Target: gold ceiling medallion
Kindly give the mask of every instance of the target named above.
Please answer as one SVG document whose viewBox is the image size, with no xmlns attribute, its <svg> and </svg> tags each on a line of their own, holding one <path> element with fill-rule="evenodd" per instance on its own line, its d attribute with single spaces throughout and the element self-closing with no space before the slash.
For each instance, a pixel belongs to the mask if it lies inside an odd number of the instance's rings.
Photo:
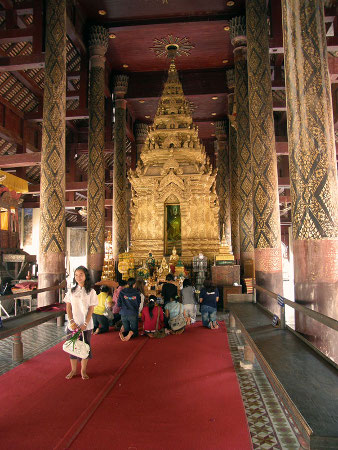
<svg viewBox="0 0 338 450">
<path fill-rule="evenodd" d="M 170 35 L 166 36 L 168 37 L 163 37 L 159 39 L 154 39 L 153 46 L 149 48 L 154 52 L 157 57 L 167 57 L 172 58 L 172 52 L 176 56 L 190 56 L 191 49 L 195 47 L 195 45 L 191 43 L 187 37 L 180 38 L 176 36 Z"/>
</svg>

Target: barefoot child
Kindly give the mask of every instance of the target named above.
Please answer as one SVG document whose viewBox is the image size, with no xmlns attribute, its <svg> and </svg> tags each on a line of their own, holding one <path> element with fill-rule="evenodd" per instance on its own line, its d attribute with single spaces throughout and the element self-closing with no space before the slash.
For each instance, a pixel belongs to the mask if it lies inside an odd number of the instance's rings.
<svg viewBox="0 0 338 450">
<path fill-rule="evenodd" d="M 94 308 L 98 303 L 97 295 L 92 286 L 89 272 L 87 268 L 83 266 L 79 266 L 75 271 L 74 276 L 74 281 L 75 286 L 69 291 L 67 293 L 64 300 L 66 303 L 66 310 L 69 322 L 68 327 L 69 333 L 70 333 L 78 329 L 84 332 L 84 340 L 89 346 L 93 327 L 93 323 L 92 316 Z M 76 375 L 77 369 L 77 360 L 81 361 L 81 373 L 82 379 L 88 379 L 87 370 L 88 359 L 92 359 L 91 349 L 87 359 L 80 359 L 70 354 L 71 372 L 67 374 L 66 378 L 69 379 Z"/>
</svg>

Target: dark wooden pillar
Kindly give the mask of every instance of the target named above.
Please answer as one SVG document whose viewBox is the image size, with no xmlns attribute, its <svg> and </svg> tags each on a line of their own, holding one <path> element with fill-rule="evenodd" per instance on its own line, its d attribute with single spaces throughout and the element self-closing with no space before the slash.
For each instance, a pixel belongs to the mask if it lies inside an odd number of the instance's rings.
<svg viewBox="0 0 338 450">
<path fill-rule="evenodd" d="M 115 76 L 114 96 L 115 94 L 115 116 L 114 139 L 114 157 L 113 180 L 113 255 L 116 262 L 120 253 L 127 251 L 128 247 L 128 226 L 127 203 L 127 189 L 126 166 L 126 101 L 124 97 L 127 91 L 128 85 L 128 77 L 124 75 Z"/>
<path fill-rule="evenodd" d="M 91 274 L 93 282 L 99 281 L 104 261 L 105 219 L 105 177 L 104 156 L 105 134 L 105 104 L 104 91 L 105 55 L 108 44 L 108 32 L 104 27 L 98 26 L 92 26 L 90 32 L 89 46 L 90 58 L 90 81 L 89 114 L 88 155 L 88 194 L 87 207 L 88 211 L 87 220 L 87 230 L 88 234 L 87 243 L 87 260 L 88 268 Z"/>
<path fill-rule="evenodd" d="M 234 17 L 230 22 L 231 30 L 231 41 L 234 48 L 235 76 L 235 93 L 237 112 L 236 118 L 237 136 L 239 196 L 239 208 L 240 250 L 241 266 L 245 277 L 249 277 L 253 276 L 252 269 L 252 265 L 254 258 L 253 212 L 252 195 L 252 168 L 250 139 L 249 116 L 248 82 L 247 63 L 247 57 L 245 17 Z"/>
<path fill-rule="evenodd" d="M 295 301 L 338 320 L 338 198 L 337 175 L 330 79 L 327 61 L 327 52 L 323 2 L 310 0 L 282 0 L 284 44 L 285 58 L 289 148 L 290 181 L 291 185 L 293 241 L 295 276 Z M 296 329 L 302 333 L 328 356 L 338 362 L 338 341 L 336 332 L 298 313 L 296 317 Z"/>
<path fill-rule="evenodd" d="M 266 0 L 252 0 L 246 3 L 246 26 L 248 53 L 248 77 L 249 99 L 250 136 L 252 155 L 253 185 L 254 238 L 255 266 L 255 275 L 257 284 L 279 294 L 283 294 L 283 283 L 280 220 L 278 187 L 277 160 L 275 145 L 275 141 L 272 94 L 268 28 L 266 4 Z M 280 308 L 276 301 L 264 293 L 257 291 L 257 300 L 272 312 L 278 315 Z"/>
<path fill-rule="evenodd" d="M 44 91 L 42 135 L 42 153 L 41 157 L 40 228 L 39 276 L 39 289 L 57 284 L 64 279 L 65 275 L 65 123 L 66 101 L 66 0 L 48 0 L 46 14 L 46 43 Z M 38 305 L 43 306 L 57 301 L 58 291 L 42 293 L 38 297 Z"/>
</svg>

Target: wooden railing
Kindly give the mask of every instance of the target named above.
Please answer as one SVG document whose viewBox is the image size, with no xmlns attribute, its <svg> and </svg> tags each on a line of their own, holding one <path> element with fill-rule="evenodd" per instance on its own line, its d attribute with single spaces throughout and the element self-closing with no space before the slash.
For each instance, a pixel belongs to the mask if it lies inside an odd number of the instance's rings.
<svg viewBox="0 0 338 450">
<path fill-rule="evenodd" d="M 12 353 L 13 361 L 23 361 L 23 345 L 21 337 L 21 332 L 56 318 L 58 326 L 63 326 L 65 311 L 60 308 L 56 308 L 51 305 L 46 307 L 38 308 L 38 310 L 15 316 L 3 320 L 0 330 L 0 340 L 8 337 L 13 336 L 13 349 Z M 63 299 L 63 290 L 66 286 L 66 281 L 64 280 L 58 285 L 40 289 L 35 289 L 27 292 L 27 295 L 32 295 L 44 292 L 59 290 L 59 303 L 62 303 Z M 2 296 L 0 298 L 1 299 L 11 299 L 24 296 L 26 292 Z"/>
<path fill-rule="evenodd" d="M 271 291 L 256 284 L 254 284 L 254 289 L 256 289 L 267 294 L 276 300 L 282 300 L 284 304 L 285 304 L 302 313 L 303 313 L 317 321 L 337 331 L 338 331 L 338 321 L 332 318 L 310 309 L 290 300 Z M 285 329 L 285 306 L 280 304 L 280 327 Z"/>
<path fill-rule="evenodd" d="M 297 311 L 336 331 L 338 331 L 338 321 L 332 318 L 313 310 L 303 306 L 256 284 L 252 285 L 254 286 L 253 302 L 256 303 L 256 292 L 257 290 L 266 294 L 275 299 L 279 303 L 280 307 L 279 325 L 281 329 L 288 328 L 292 332 L 299 338 L 319 354 L 337 369 L 337 365 L 332 359 L 327 357 L 318 347 L 314 345 L 307 339 L 301 334 L 292 328 L 286 325 L 285 318 L 285 304 Z M 257 304 L 269 313 L 272 314 L 271 312 L 257 302 Z"/>
</svg>

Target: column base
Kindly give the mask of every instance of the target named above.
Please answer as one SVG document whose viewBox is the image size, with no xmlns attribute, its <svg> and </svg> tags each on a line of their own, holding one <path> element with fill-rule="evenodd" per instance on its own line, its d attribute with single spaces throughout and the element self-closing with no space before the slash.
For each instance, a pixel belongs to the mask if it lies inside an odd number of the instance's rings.
<svg viewBox="0 0 338 450">
<path fill-rule="evenodd" d="M 65 278 L 65 273 L 52 274 L 50 273 L 39 273 L 38 278 L 38 285 L 39 289 L 40 289 L 57 285 L 62 282 Z M 55 303 L 59 301 L 59 293 L 58 289 L 53 291 L 50 291 L 38 294 L 38 307 L 46 306 Z"/>
<path fill-rule="evenodd" d="M 279 295 L 283 295 L 283 281 L 282 262 L 281 248 L 255 248 L 255 272 L 256 284 Z M 269 295 L 257 290 L 256 293 L 256 301 L 266 308 L 273 314 L 280 315 L 280 308 L 276 300 Z"/>
<path fill-rule="evenodd" d="M 54 286 L 62 282 L 65 278 L 65 254 L 61 252 L 59 253 L 46 253 L 40 254 L 39 263 L 38 286 L 39 289 Z M 38 294 L 38 307 L 47 306 L 47 305 L 55 303 L 59 301 L 59 290 L 54 291 L 46 292 Z"/>
<path fill-rule="evenodd" d="M 337 277 L 338 271 L 338 240 L 314 240 L 310 241 L 300 240 L 294 240 L 295 292 L 295 301 L 306 307 L 332 318 L 338 321 L 338 281 Z M 295 312 L 295 322 L 296 330 L 300 333 L 328 357 L 338 363 L 338 342 L 336 332 L 330 328 L 312 319 L 301 313 Z"/>
<path fill-rule="evenodd" d="M 275 293 L 279 295 L 283 295 L 283 276 L 282 272 L 275 272 L 271 273 L 267 272 L 256 271 L 255 278 L 256 276 L 256 284 Z M 280 308 L 276 300 L 269 295 L 258 290 L 256 292 L 256 301 L 266 308 L 273 314 L 280 315 Z"/>
</svg>

